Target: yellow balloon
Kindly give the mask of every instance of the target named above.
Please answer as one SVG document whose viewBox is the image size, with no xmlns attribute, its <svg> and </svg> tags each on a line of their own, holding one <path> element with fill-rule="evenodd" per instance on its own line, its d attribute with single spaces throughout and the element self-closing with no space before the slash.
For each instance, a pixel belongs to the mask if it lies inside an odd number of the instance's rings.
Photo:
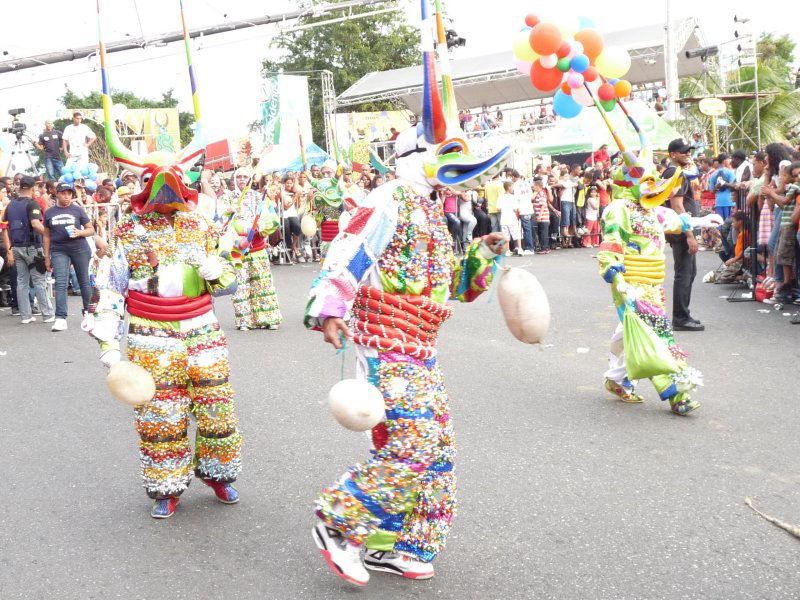
<svg viewBox="0 0 800 600">
<path fill-rule="evenodd" d="M 520 60 L 531 63 L 540 57 L 532 48 L 529 41 L 530 31 L 528 30 L 524 30 L 519 33 L 514 40 L 512 47 L 515 56 Z"/>
<path fill-rule="evenodd" d="M 624 48 L 605 48 L 597 58 L 595 64 L 600 74 L 609 79 L 617 79 L 623 77 L 629 70 L 631 66 L 631 59 L 629 54 Z"/>
</svg>

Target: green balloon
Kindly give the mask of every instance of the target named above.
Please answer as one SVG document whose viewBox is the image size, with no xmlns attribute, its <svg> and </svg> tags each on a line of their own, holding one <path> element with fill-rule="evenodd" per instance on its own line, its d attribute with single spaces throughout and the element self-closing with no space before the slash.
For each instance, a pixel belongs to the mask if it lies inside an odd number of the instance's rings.
<svg viewBox="0 0 800 600">
<path fill-rule="evenodd" d="M 570 69 L 570 60 L 567 56 L 558 60 L 557 65 L 558 70 L 562 72 L 568 72 Z"/>
<path fill-rule="evenodd" d="M 608 112 L 612 111 L 615 107 L 617 103 L 617 99 L 616 98 L 612 98 L 612 99 L 606 102 L 602 101 L 600 101 L 601 106 L 603 107 L 606 112 Z"/>
</svg>

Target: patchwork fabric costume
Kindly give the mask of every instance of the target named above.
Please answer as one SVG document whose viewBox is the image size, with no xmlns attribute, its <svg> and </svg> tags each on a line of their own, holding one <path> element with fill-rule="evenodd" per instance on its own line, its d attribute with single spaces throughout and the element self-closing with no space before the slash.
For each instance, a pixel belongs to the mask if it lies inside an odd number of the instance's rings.
<svg viewBox="0 0 800 600">
<path fill-rule="evenodd" d="M 225 504 L 236 502 L 240 496 L 231 485 L 241 470 L 241 442 L 229 378 L 227 342 L 213 311 L 211 293 L 228 289 L 235 281 L 232 265 L 215 254 L 219 232 L 196 210 L 198 193 L 184 184 L 183 175 L 203 156 L 205 144 L 188 44 L 188 34 L 184 22 L 184 33 L 195 107 L 196 129 L 192 143 L 175 154 L 158 151 L 140 157 L 121 144 L 111 118 L 112 106 L 104 43 L 100 34 L 100 53 L 105 133 L 106 143 L 116 161 L 139 176 L 143 191 L 131 197 L 132 213 L 123 217 L 114 230 L 107 254 L 99 263 L 95 277 L 95 305 L 81 327 L 100 341 L 102 362 L 108 367 L 119 361 L 125 313 L 129 314 L 127 341 L 129 359 L 147 370 L 155 380 L 156 392 L 152 400 L 135 408 L 143 484 L 149 497 L 156 499 L 151 516 L 158 518 L 169 517 L 194 474 L 201 478 Z M 193 449 L 189 439 L 190 413 L 197 418 L 197 435 Z"/>
<path fill-rule="evenodd" d="M 454 467 L 455 445 L 447 392 L 437 360 L 437 332 L 452 313 L 448 299 L 470 302 L 490 287 L 497 257 L 483 239 L 474 240 L 460 260 L 455 259 L 442 205 L 433 189 L 446 185 L 465 190 L 481 186 L 501 171 L 511 149 L 505 147 L 491 157 L 472 156 L 460 132 L 444 42 L 438 45 L 442 59 L 444 100 L 440 97 L 434 61 L 433 24 L 428 15 L 427 1 L 422 2 L 424 79 L 422 121 L 396 138 L 397 178 L 373 190 L 358 207 L 345 230 L 332 241 L 321 273 L 312 286 L 304 324 L 311 329 L 321 329 L 328 317 L 348 320 L 357 358 L 357 377 L 366 379 L 383 393 L 386 419 L 372 430 L 373 449 L 370 458 L 346 471 L 317 501 L 316 512 L 325 527 L 314 527 L 315 542 L 338 576 L 362 586 L 369 579 L 352 550 L 335 551 L 335 541 L 343 537 L 351 547 L 366 546 L 368 555 L 363 562 L 369 568 L 421 579 L 434 575 L 429 564 L 443 548 L 456 508 Z M 411 557 L 428 568 L 402 567 L 402 557 Z M 443 37 L 441 10 L 437 2 L 437 21 Z"/>
<path fill-rule="evenodd" d="M 267 251 L 266 239 L 279 228 L 279 220 L 272 207 L 262 201 L 261 196 L 252 190 L 244 192 L 230 192 L 225 195 L 225 212 L 222 221 L 228 224 L 230 236 L 225 236 L 231 241 L 227 246 L 223 241 L 222 250 L 233 253 L 236 270 L 237 289 L 233 297 L 236 327 L 243 329 L 276 327 L 283 321 L 271 271 L 270 259 Z M 235 252 L 234 244 L 240 240 L 246 244 L 256 218 L 258 214 L 257 231 L 253 231 L 247 253 Z"/>
</svg>

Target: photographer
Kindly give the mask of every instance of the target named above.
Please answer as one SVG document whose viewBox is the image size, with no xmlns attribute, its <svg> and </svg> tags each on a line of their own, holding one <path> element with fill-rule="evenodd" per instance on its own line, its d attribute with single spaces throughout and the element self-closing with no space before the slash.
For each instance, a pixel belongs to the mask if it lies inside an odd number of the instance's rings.
<svg viewBox="0 0 800 600">
<path fill-rule="evenodd" d="M 39 150 L 44 152 L 45 160 L 45 167 L 47 174 L 50 179 L 58 179 L 61 175 L 63 167 L 61 156 L 62 133 L 54 129 L 52 121 L 49 120 L 45 122 L 45 131 L 39 136 L 39 140 L 35 145 Z"/>
<path fill-rule="evenodd" d="M 32 280 L 40 308 L 46 323 L 54 322 L 55 318 L 51 304 L 46 291 L 46 270 L 41 238 L 45 231 L 42 222 L 41 208 L 33 198 L 33 188 L 36 182 L 34 178 L 29 176 L 21 176 L 19 184 L 19 195 L 10 202 L 5 213 L 6 227 L 2 233 L 9 266 L 17 266 L 17 299 L 23 325 L 36 321 L 32 314 L 29 293 L 30 281 Z"/>
</svg>

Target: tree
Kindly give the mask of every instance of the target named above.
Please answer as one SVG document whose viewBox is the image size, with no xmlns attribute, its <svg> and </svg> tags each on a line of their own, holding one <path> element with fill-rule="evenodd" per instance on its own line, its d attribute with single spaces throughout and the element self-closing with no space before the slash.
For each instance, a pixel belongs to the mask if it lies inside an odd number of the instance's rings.
<svg viewBox="0 0 800 600">
<path fill-rule="evenodd" d="M 263 61 L 264 75 L 268 77 L 276 73 L 309 72 L 332 71 L 336 92 L 344 91 L 369 72 L 412 66 L 420 63 L 419 42 L 419 32 L 405 23 L 401 12 L 394 12 L 286 33 L 279 36 L 272 42 L 271 47 L 280 50 L 282 58 Z M 311 85 L 309 91 L 313 133 L 316 140 L 325 139 L 323 104 L 321 88 Z M 392 102 L 378 102 L 359 105 L 360 110 L 386 110 L 398 107 Z M 306 26 L 330 17 L 301 17 L 299 25 Z M 355 14 L 371 11 L 374 7 L 354 7 L 351 11 Z M 321 0 L 314 0 L 313 4 L 322 4 Z"/>
<path fill-rule="evenodd" d="M 800 90 L 794 88 L 794 83 L 791 79 L 795 44 L 788 35 L 775 38 L 772 34 L 763 34 L 758 43 L 758 92 L 775 92 L 768 96 L 759 98 L 759 111 L 762 146 L 775 142 L 783 142 L 791 138 L 793 131 L 800 123 Z M 751 139 L 756 140 L 757 123 L 754 99 L 727 101 L 727 116 L 733 124 L 737 124 Z M 725 91 L 729 93 L 755 93 L 755 69 L 751 66 L 743 66 L 727 74 Z M 682 97 L 700 95 L 716 95 L 722 91 L 718 81 L 712 77 L 703 76 L 682 80 L 680 87 Z M 688 110 L 695 118 L 703 119 L 696 105 Z M 755 149 L 755 144 L 744 142 L 737 145 L 749 150 Z M 742 133 L 732 131 L 730 137 L 736 139 L 743 137 Z"/>
</svg>

